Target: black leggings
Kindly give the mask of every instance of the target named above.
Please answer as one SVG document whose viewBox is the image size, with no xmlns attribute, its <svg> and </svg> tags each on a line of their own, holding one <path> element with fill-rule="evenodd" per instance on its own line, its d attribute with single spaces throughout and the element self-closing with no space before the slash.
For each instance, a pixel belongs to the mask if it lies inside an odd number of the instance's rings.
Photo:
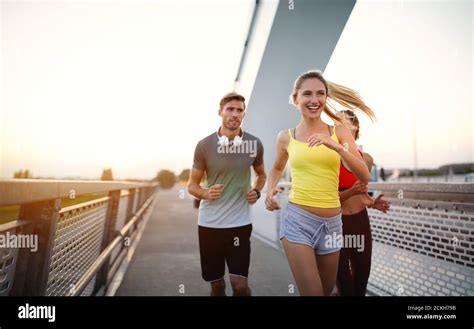
<svg viewBox="0 0 474 329">
<path fill-rule="evenodd" d="M 367 211 L 368 210 L 364 209 L 358 213 L 351 215 L 342 215 L 343 235 L 364 235 L 364 249 L 360 251 L 356 248 L 342 248 L 340 252 L 337 280 L 340 296 L 365 296 L 366 292 L 367 284 L 369 278 L 371 265 L 372 245 L 372 239 L 369 219 Z"/>
</svg>

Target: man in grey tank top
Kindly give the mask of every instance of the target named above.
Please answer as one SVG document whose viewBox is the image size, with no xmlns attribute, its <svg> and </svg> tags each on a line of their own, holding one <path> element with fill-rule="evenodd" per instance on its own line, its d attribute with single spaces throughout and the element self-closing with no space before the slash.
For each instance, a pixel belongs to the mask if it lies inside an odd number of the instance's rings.
<svg viewBox="0 0 474 329">
<path fill-rule="evenodd" d="M 188 191 L 197 198 L 202 200 L 199 207 L 198 226 L 202 276 L 205 281 L 210 282 L 211 288 L 211 296 L 225 296 L 225 264 L 227 263 L 232 288 L 234 296 L 248 296 L 252 294 L 248 284 L 248 272 L 250 261 L 250 239 L 252 228 L 250 216 L 250 206 L 256 203 L 264 186 L 266 178 L 263 160 L 263 145 L 258 138 L 242 130 L 241 126 L 245 113 L 245 98 L 237 93 L 228 93 L 221 100 L 218 114 L 222 117 L 222 123 L 218 130 L 200 141 L 195 148 L 194 161 L 188 186 Z M 256 176 L 255 182 L 251 186 L 251 177 L 250 166 L 254 169 Z M 200 182 L 206 172 L 207 182 L 206 187 L 201 187 Z"/>
</svg>

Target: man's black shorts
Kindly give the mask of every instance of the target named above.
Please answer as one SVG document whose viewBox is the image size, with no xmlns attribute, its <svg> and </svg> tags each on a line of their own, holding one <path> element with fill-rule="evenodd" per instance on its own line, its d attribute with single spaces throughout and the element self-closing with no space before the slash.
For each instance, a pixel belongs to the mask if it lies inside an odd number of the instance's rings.
<svg viewBox="0 0 474 329">
<path fill-rule="evenodd" d="M 204 280 L 209 282 L 218 280 L 224 277 L 225 271 L 225 265 L 226 261 L 229 270 L 229 274 L 235 275 L 243 277 L 248 277 L 248 273 L 250 261 L 250 238 L 252 230 L 252 223 L 244 226 L 232 228 L 211 228 L 198 226 L 199 242 L 201 261 L 202 276 Z"/>
</svg>

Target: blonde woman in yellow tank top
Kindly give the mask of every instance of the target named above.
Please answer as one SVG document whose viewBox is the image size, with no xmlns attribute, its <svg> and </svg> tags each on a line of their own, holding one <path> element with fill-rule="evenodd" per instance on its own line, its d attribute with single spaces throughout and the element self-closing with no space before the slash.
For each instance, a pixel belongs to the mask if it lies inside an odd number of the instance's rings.
<svg viewBox="0 0 474 329">
<path fill-rule="evenodd" d="M 341 209 L 338 190 L 339 169 L 341 158 L 361 183 L 367 184 L 370 178 L 368 168 L 358 152 L 351 132 L 345 125 L 329 126 L 320 119 L 323 111 L 334 121 L 342 122 L 327 102 L 328 97 L 349 109 L 364 111 L 370 118 L 375 118 L 371 109 L 365 105 L 356 92 L 343 86 L 326 81 L 320 71 L 309 71 L 296 78 L 290 101 L 299 110 L 301 117 L 297 127 L 281 131 L 277 138 L 277 155 L 268 180 L 268 187 L 265 202 L 266 208 L 271 211 L 281 209 L 274 197 L 279 191 L 277 185 L 288 160 L 290 160 L 292 183 L 288 207 L 284 209 L 280 234 L 280 238 L 300 294 L 318 296 L 330 294 L 335 284 L 340 250 L 334 238 L 342 235 Z"/>
</svg>

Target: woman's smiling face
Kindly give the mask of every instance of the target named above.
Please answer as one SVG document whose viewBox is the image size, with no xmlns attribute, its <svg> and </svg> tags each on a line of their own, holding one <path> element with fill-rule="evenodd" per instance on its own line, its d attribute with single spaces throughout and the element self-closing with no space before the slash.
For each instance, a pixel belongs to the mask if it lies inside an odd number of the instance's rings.
<svg viewBox="0 0 474 329">
<path fill-rule="evenodd" d="M 301 115 L 306 116 L 310 118 L 316 118 L 320 116 L 323 109 L 326 103 L 327 95 L 325 86 L 322 81 L 316 78 L 307 79 L 302 82 L 300 88 L 297 93 L 294 102 L 296 106 L 300 111 Z"/>
</svg>

